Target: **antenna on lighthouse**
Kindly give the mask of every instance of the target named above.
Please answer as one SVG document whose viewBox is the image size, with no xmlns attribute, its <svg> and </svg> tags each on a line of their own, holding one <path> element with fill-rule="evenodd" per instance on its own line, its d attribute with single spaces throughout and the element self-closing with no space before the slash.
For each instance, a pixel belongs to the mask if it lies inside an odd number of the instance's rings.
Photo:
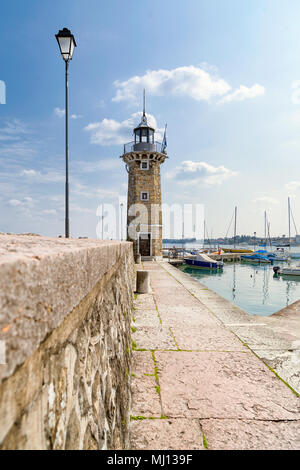
<svg viewBox="0 0 300 470">
<path fill-rule="evenodd" d="M 146 117 L 145 108 L 145 88 L 143 91 L 143 117 Z"/>
</svg>

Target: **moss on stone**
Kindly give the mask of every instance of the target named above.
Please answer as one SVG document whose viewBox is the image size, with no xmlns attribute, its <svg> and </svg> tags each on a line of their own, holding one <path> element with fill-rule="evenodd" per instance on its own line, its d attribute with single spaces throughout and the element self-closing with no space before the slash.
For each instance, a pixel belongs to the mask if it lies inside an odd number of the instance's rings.
<svg viewBox="0 0 300 470">
<path fill-rule="evenodd" d="M 203 436 L 203 444 L 206 450 L 207 449 L 208 450 L 209 449 L 208 444 L 206 440 L 204 433 Z"/>
</svg>

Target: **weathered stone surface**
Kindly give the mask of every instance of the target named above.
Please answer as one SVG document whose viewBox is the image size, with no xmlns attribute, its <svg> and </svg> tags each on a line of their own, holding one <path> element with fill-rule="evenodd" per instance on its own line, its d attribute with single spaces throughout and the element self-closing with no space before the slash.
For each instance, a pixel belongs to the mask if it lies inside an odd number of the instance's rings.
<svg viewBox="0 0 300 470">
<path fill-rule="evenodd" d="M 156 310 L 145 309 L 145 310 L 140 309 L 136 309 L 134 312 L 134 316 L 135 322 L 133 323 L 133 327 L 137 328 L 145 326 L 149 326 L 152 327 L 154 326 L 158 328 L 160 327 L 160 319 Z"/>
<path fill-rule="evenodd" d="M 277 349 L 273 350 L 268 349 L 266 350 L 261 349 L 257 350 L 253 347 L 253 351 L 267 364 L 284 380 L 297 392 L 300 394 L 300 349 L 282 350 Z"/>
<path fill-rule="evenodd" d="M 183 450 L 187 449 L 192 450 L 205 450 L 203 443 L 203 437 L 198 420 L 176 419 L 157 419 L 153 420 L 148 419 L 144 420 L 131 421 L 131 441 L 133 444 L 132 448 L 142 450 Z"/>
<path fill-rule="evenodd" d="M 137 278 L 136 283 L 136 290 L 138 294 L 146 294 L 150 292 L 150 276 L 148 271 L 141 270 L 137 270 L 136 274 Z"/>
<path fill-rule="evenodd" d="M 138 416 L 159 417 L 163 414 L 160 401 L 160 397 L 156 388 L 158 385 L 155 378 L 155 365 L 150 351 L 133 351 L 132 372 L 133 374 L 131 383 L 132 397 L 132 402 L 131 415 L 136 417 Z"/>
<path fill-rule="evenodd" d="M 238 338 L 232 336 L 231 332 L 220 326 L 211 325 L 199 326 L 192 326 L 188 329 L 186 325 L 181 327 L 179 325 L 172 327 L 172 331 L 179 349 L 188 350 L 210 350 L 215 351 L 219 350 L 230 351 L 247 351 L 247 349 Z"/>
<path fill-rule="evenodd" d="M 300 300 L 291 305 L 268 317 L 264 317 L 255 315 L 250 315 L 204 286 L 196 280 L 177 269 L 167 263 L 162 263 L 161 266 L 166 271 L 183 286 L 193 294 L 200 304 L 206 307 L 213 315 L 216 318 L 244 342 L 267 364 L 295 390 L 300 392 L 300 380 L 299 376 L 300 366 L 299 352 L 300 348 Z M 163 312 L 160 317 L 164 318 Z"/>
<path fill-rule="evenodd" d="M 286 372 L 290 363 L 290 376 L 288 382 L 297 379 L 299 368 L 291 367 L 292 358 L 297 362 L 298 346 L 294 341 L 299 323 L 294 313 L 287 322 L 281 316 L 275 320 L 252 316 L 234 306 L 183 273 L 165 263 L 144 263 L 145 269 L 150 270 L 153 298 L 164 331 L 170 330 L 178 347 L 187 351 L 171 350 L 162 352 L 164 337 L 159 341 L 159 328 L 151 298 L 139 299 L 136 304 L 141 330 L 151 334 L 140 335 L 138 347 L 145 348 L 157 345 L 153 355 L 156 373 L 146 377 L 153 380 L 133 382 L 132 408 L 139 419 L 131 420 L 131 447 L 135 449 L 194 449 L 205 442 L 210 449 L 299 449 L 299 434 L 300 408 L 299 399 L 287 385 L 264 364 L 242 340 L 250 341 L 250 346 L 267 347 L 255 351 L 277 371 L 281 368 Z M 168 419 L 149 419 L 157 416 L 156 402 L 153 398 L 153 385 L 157 389 L 162 415 Z M 151 365 L 150 351 L 144 351 L 144 356 Z M 291 350 L 274 350 L 278 346 L 291 347 Z M 146 401 L 152 404 L 150 408 L 145 405 Z M 151 367 L 140 366 L 151 371 Z M 136 357 L 142 363 L 143 357 Z"/>
<path fill-rule="evenodd" d="M 248 420 L 208 419 L 210 420 L 201 420 L 201 424 L 209 449 L 220 450 L 300 450 L 300 421 L 270 421 Z"/>
<path fill-rule="evenodd" d="M 0 449 L 93 449 L 124 448 L 128 447 L 128 435 L 130 404 L 131 344 L 131 315 L 133 295 L 132 289 L 134 273 L 133 254 L 129 244 L 125 244 L 125 248 L 119 251 L 120 257 L 111 265 L 107 259 L 107 271 L 103 274 L 101 265 L 93 267 L 91 274 L 98 272 L 98 279 L 81 301 L 65 315 L 63 308 L 70 304 L 68 296 L 58 300 L 62 308 L 59 315 L 64 317 L 57 327 L 49 321 L 47 338 L 40 342 L 34 352 L 13 372 L 0 384 Z M 32 337 L 28 336 L 25 343 L 16 342 L 22 354 L 27 355 L 33 346 Z M 15 356 L 8 353 L 8 358 L 13 364 L 8 363 L 6 374 L 15 368 Z M 27 279 L 34 291 L 34 279 L 38 287 L 39 280 L 31 273 Z M 64 266 L 65 256 L 57 257 L 57 268 L 60 262 Z M 22 352 L 22 347 L 26 348 L 26 341 L 30 342 L 30 348 Z M 51 266 L 52 256 L 56 257 L 52 252 L 47 260 Z M 84 249 L 82 244 L 78 252 L 80 258 Z M 19 289 L 21 298 L 26 299 L 25 293 Z M 91 258 L 91 264 L 99 260 L 97 255 L 94 262 Z M 77 250 L 72 255 L 76 261 Z M 55 281 L 50 277 L 49 286 Z M 98 249 L 103 255 L 103 246 Z M 76 284 L 76 274 L 72 279 Z M 90 250 L 89 241 L 86 250 Z M 36 296 L 40 295 L 36 287 Z M 1 292 L 2 300 L 5 293 Z"/>
<path fill-rule="evenodd" d="M 165 155 L 155 152 L 148 152 L 144 151 L 140 153 L 133 152 L 126 155 L 123 159 L 128 165 L 129 174 L 128 175 L 128 209 L 137 204 L 141 207 L 143 203 L 143 210 L 139 209 L 139 221 L 142 227 L 136 226 L 137 232 L 152 233 L 151 246 L 151 257 L 162 257 L 162 223 L 161 200 L 161 190 L 160 165 L 165 161 Z M 127 227 L 135 220 L 135 215 L 127 213 Z M 149 196 L 149 201 L 141 201 L 141 191 L 147 191 Z M 149 165 L 148 170 L 142 170 L 140 167 L 141 160 L 148 161 Z M 133 239 L 133 247 L 135 256 L 139 253 L 137 240 Z M 128 233 L 128 239 L 130 239 L 130 233 Z"/>
<path fill-rule="evenodd" d="M 70 312 L 90 291 L 96 284 L 117 262 L 120 258 L 125 257 L 129 260 L 132 248 L 130 244 L 126 242 L 120 243 L 112 241 L 62 239 L 42 237 L 0 235 L 0 251 L 1 255 L 0 272 L 1 280 L 0 303 L 0 340 L 5 341 L 7 366 L 0 366 L 0 379 L 10 376 L 16 367 L 21 364 L 35 351 L 38 346 L 53 329 L 57 327 Z"/>
<path fill-rule="evenodd" d="M 159 325 L 157 326 L 148 326 L 138 327 L 136 332 L 132 334 L 133 340 L 136 344 L 136 349 L 146 349 L 150 350 L 161 349 L 172 349 L 176 350 L 177 348 L 176 344 L 169 328 L 165 326 Z"/>
<path fill-rule="evenodd" d="M 291 335 L 284 332 L 280 335 L 275 331 L 270 328 L 266 325 L 252 323 L 246 326 L 233 325 L 232 328 L 238 336 L 252 348 L 257 350 L 261 349 L 265 350 L 268 349 L 272 350 L 281 349 L 288 349 L 292 348 L 292 344 L 297 340 L 297 337 Z M 299 344 L 300 347 L 300 341 Z"/>
<path fill-rule="evenodd" d="M 156 309 L 156 305 L 154 301 L 153 294 L 149 293 L 149 294 L 138 295 L 135 303 L 135 307 L 138 309 L 143 309 L 141 310 L 148 309 Z"/>
<path fill-rule="evenodd" d="M 300 419 L 300 404 L 298 399 L 289 388 L 285 385 L 260 361 L 251 353 L 233 352 L 180 352 L 176 353 L 168 352 L 155 352 L 161 391 L 162 404 L 165 414 L 170 417 L 215 418 L 224 418 L 278 420 L 293 420 Z"/>
<path fill-rule="evenodd" d="M 187 327 L 191 328 L 211 325 L 212 326 L 218 326 L 220 323 L 205 307 L 197 306 L 186 307 L 185 305 L 175 306 L 164 306 L 160 305 L 159 310 L 159 314 L 162 320 L 163 324 L 169 325 L 171 327 Z"/>
</svg>

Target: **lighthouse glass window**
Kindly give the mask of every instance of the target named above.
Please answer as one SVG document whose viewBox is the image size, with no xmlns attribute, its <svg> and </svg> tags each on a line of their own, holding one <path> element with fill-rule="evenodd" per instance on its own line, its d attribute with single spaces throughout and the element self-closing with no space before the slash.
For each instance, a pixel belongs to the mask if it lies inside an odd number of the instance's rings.
<svg viewBox="0 0 300 470">
<path fill-rule="evenodd" d="M 142 190 L 140 197 L 142 201 L 149 201 L 149 192 L 143 191 Z"/>
<path fill-rule="evenodd" d="M 140 169 L 143 170 L 149 170 L 149 162 L 147 161 L 142 161 L 140 165 Z"/>
<path fill-rule="evenodd" d="M 141 132 L 142 142 L 146 143 L 147 141 L 147 129 L 141 129 Z"/>
</svg>

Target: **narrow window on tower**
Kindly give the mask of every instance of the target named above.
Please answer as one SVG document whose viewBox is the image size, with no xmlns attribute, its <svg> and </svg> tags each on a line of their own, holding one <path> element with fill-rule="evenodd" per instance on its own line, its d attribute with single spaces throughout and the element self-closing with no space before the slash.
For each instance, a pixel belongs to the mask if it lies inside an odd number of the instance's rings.
<svg viewBox="0 0 300 470">
<path fill-rule="evenodd" d="M 140 193 L 140 197 L 141 201 L 149 201 L 149 192 L 143 191 Z"/>
<path fill-rule="evenodd" d="M 142 161 L 140 164 L 140 169 L 143 170 L 149 170 L 149 162 L 147 161 Z"/>
</svg>

